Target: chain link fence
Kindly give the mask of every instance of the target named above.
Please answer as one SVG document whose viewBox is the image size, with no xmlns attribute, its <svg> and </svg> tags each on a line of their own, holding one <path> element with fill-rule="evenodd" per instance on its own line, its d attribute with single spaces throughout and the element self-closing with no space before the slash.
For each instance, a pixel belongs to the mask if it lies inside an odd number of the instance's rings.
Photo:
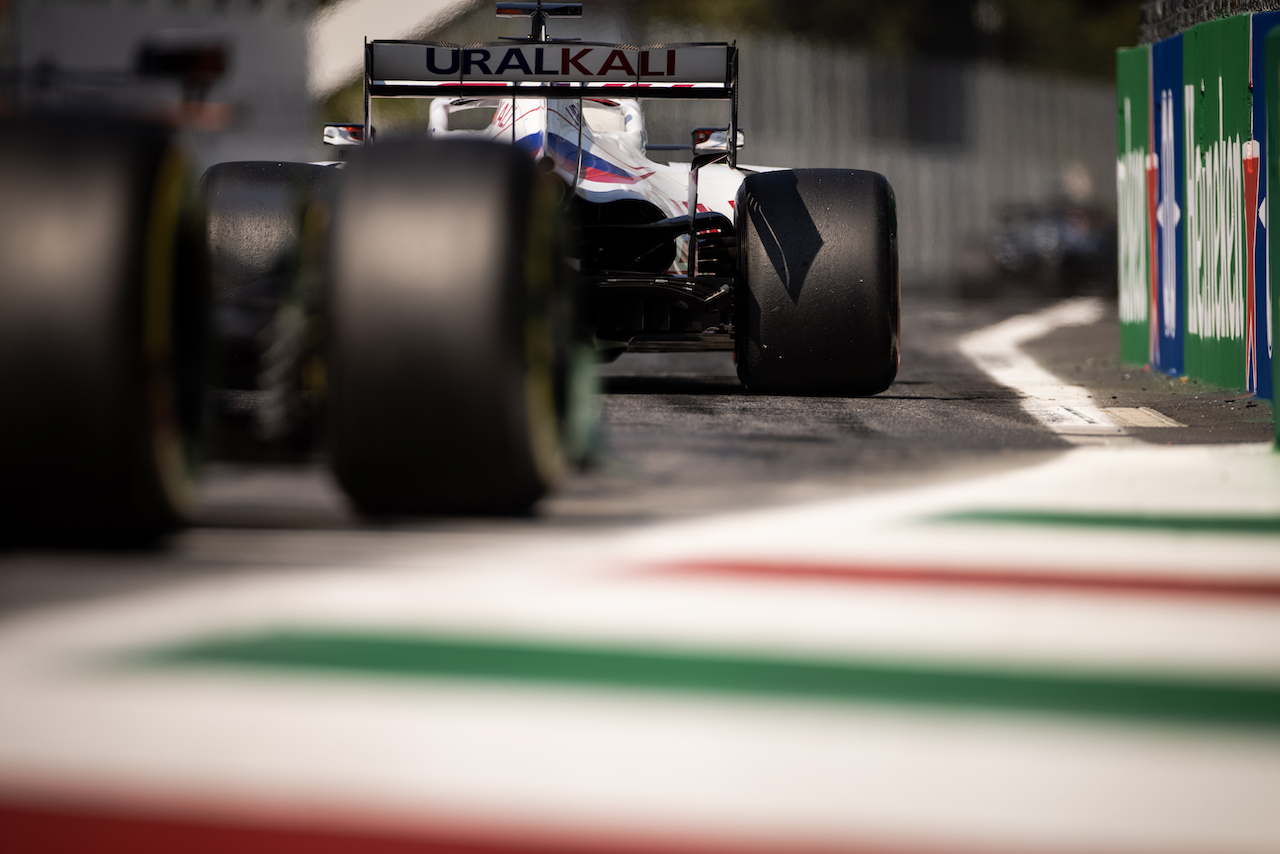
<svg viewBox="0 0 1280 854">
<path fill-rule="evenodd" d="M 1148 0 L 1142 4 L 1140 12 L 1139 44 L 1149 44 L 1182 32 L 1195 24 L 1243 13 L 1280 10 L 1280 0 Z"/>
</svg>

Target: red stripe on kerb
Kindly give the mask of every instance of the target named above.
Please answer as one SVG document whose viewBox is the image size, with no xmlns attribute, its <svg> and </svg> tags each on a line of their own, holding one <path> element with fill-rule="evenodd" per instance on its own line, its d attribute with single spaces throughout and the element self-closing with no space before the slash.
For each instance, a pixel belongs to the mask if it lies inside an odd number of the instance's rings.
<svg viewBox="0 0 1280 854">
<path fill-rule="evenodd" d="M 421 833 L 329 830 L 255 822 L 152 817 L 76 808 L 43 807 L 0 803 L 0 851 L 18 854 L 204 854 L 454 854 L 838 854 L 942 854 L 942 849 L 924 849 L 851 844 L 820 846 L 736 841 L 730 844 L 699 840 L 683 842 L 660 838 L 559 835 L 540 830 L 525 834 L 511 828 L 465 831 L 424 829 Z"/>
<path fill-rule="evenodd" d="M 920 586 L 997 588 L 1070 591 L 1125 595 L 1175 595 L 1280 600 L 1280 580 L 1236 578 L 1221 579 L 1112 573 L 1088 573 L 920 567 L 754 562 L 697 561 L 665 564 L 647 568 L 643 574 L 737 578 L 755 580 Z"/>
</svg>

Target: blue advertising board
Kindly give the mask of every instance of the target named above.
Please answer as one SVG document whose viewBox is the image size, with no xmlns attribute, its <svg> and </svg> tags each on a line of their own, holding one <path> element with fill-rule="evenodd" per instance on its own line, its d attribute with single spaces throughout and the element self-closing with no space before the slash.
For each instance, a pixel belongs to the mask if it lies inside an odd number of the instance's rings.
<svg viewBox="0 0 1280 854">
<path fill-rule="evenodd" d="M 1153 366 L 1166 373 L 1181 374 L 1184 370 L 1183 331 L 1185 327 L 1185 231 L 1182 212 L 1185 206 L 1185 170 L 1183 88 L 1183 53 L 1182 36 L 1178 35 L 1152 44 L 1152 91 L 1153 103 L 1152 126 L 1158 170 L 1155 262 L 1158 284 L 1158 297 L 1155 302 L 1156 346 L 1152 355 Z"/>
</svg>

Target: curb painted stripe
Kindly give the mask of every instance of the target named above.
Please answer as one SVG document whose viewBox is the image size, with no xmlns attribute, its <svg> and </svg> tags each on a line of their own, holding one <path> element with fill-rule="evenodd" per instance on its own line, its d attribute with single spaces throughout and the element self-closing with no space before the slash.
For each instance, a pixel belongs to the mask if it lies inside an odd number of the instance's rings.
<svg viewBox="0 0 1280 854">
<path fill-rule="evenodd" d="M 186 820 L 115 814 L 86 809 L 0 805 L 0 850 L 11 852 L 39 852 L 43 854 L 78 854 L 82 852 L 129 852 L 133 854 L 220 854 L 225 851 L 240 854 L 391 854 L 421 854 L 428 852 L 449 852 L 483 854 L 518 851 L 515 847 L 453 844 L 448 840 L 416 840 L 374 833 L 350 833 L 215 821 Z M 531 846 L 524 850 L 531 852 L 540 850 Z"/>
<path fill-rule="evenodd" d="M 953 512 L 933 517 L 931 521 L 1057 526 L 1136 530 L 1170 531 L 1182 533 L 1205 533 L 1280 536 L 1280 516 L 1244 515 L 1211 515 L 1054 511 L 1050 510 L 1030 511 L 996 509 Z"/>
<path fill-rule="evenodd" d="M 953 569 L 913 566 L 874 566 L 854 564 L 695 561 L 662 565 L 645 572 L 651 575 L 736 578 L 756 580 L 909 586 L 968 587 L 1081 592 L 1114 595 L 1145 596 L 1162 595 L 1280 600 L 1280 579 L 1187 577 L 1181 576 L 1084 572 L 1048 572 L 1041 570 L 990 570 L 959 567 Z"/>
<path fill-rule="evenodd" d="M 174 668 L 256 668 L 412 678 L 460 678 L 588 687 L 826 701 L 884 703 L 1127 719 L 1205 726 L 1240 726 L 1280 731 L 1280 683 L 1246 680 L 1200 680 L 1163 676 L 1067 672 L 1051 673 L 864 660 L 822 661 L 691 651 L 679 652 L 442 637 L 293 631 L 210 640 L 136 654 L 124 662 L 134 666 Z"/>
<path fill-rule="evenodd" d="M 541 828 L 517 829 L 505 822 L 490 828 L 341 829 L 324 827 L 323 819 L 302 823 L 221 817 L 206 819 L 152 815 L 138 811 L 120 812 L 83 806 L 12 804 L 0 803 L 0 850 L 17 854 L 83 854 L 87 852 L 127 852 L 131 854 L 333 854 L 837 854 L 929 854 L 922 849 L 853 844 L 819 846 L 747 841 L 680 840 L 653 835 L 558 833 Z"/>
</svg>

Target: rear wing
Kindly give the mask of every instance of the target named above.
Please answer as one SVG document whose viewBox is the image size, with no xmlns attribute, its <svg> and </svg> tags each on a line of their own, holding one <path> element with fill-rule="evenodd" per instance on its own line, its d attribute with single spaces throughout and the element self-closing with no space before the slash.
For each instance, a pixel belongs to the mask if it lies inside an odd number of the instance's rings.
<svg viewBox="0 0 1280 854">
<path fill-rule="evenodd" d="M 366 92 L 369 97 L 519 97 L 578 98 L 607 93 L 624 97 L 731 99 L 737 92 L 737 46 L 725 43 L 693 43 L 642 47 L 592 42 L 503 42 L 463 46 L 436 42 L 378 40 L 365 43 Z"/>
<path fill-rule="evenodd" d="M 371 100 L 375 98 L 481 97 L 582 99 L 602 96 L 644 98 L 715 99 L 730 101 L 731 124 L 726 130 L 729 163 L 736 164 L 738 125 L 738 50 L 735 43 L 687 43 L 642 47 L 605 43 L 535 40 L 465 45 L 426 41 L 373 40 L 365 42 L 364 121 L 357 144 L 370 144 L 373 140 Z M 510 3 L 501 6 L 534 8 L 534 4 Z M 357 126 L 342 126 L 354 132 Z M 546 8 L 538 3 L 538 14 Z"/>
</svg>

